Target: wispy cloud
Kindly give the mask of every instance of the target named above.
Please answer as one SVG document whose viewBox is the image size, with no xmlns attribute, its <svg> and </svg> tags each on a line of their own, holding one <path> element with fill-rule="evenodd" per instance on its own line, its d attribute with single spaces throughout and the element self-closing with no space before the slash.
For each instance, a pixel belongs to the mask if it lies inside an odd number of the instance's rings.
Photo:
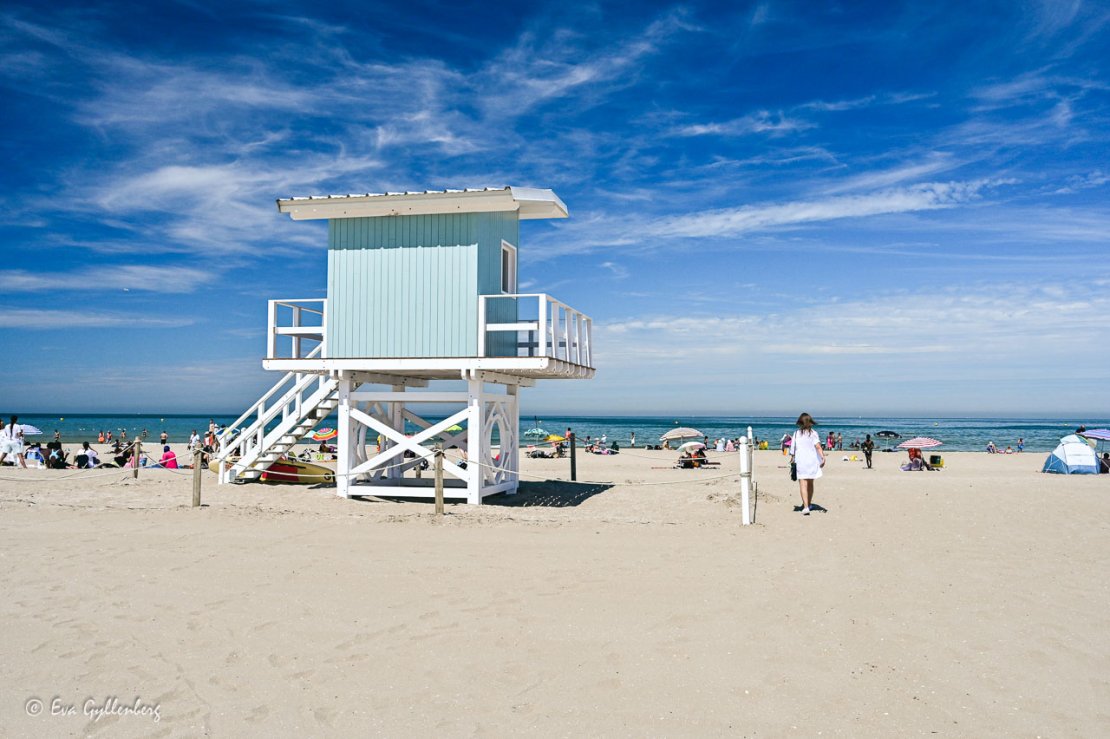
<svg viewBox="0 0 1110 739">
<path fill-rule="evenodd" d="M 37 309 L 24 308 L 0 307 L 0 328 L 17 329 L 73 329 L 108 328 L 172 329 L 192 325 L 194 321 L 186 318 L 174 319 L 134 316 L 123 314 L 94 311 Z"/>
<path fill-rule="evenodd" d="M 0 290 L 7 293 L 26 292 L 131 290 L 163 293 L 190 293 L 195 291 L 199 286 L 214 281 L 215 271 L 186 267 L 176 267 L 145 265 L 121 265 L 108 267 L 96 267 L 64 273 L 36 272 L 21 270 L 0 271 Z"/>
<path fill-rule="evenodd" d="M 587 219 L 560 229 L 560 233 L 549 238 L 543 249 L 543 255 L 549 258 L 555 254 L 581 252 L 603 247 L 621 247 L 650 248 L 656 244 L 673 244 L 675 239 L 700 239 L 710 237 L 735 237 L 778 229 L 825 222 L 958 207 L 978 200 L 984 193 L 1014 182 L 1006 179 L 969 181 L 933 182 L 850 195 L 837 195 L 803 200 L 697 211 L 656 218 L 625 218 L 619 217 L 591 220 Z"/>
<path fill-rule="evenodd" d="M 710 135 L 723 136 L 740 136 L 752 134 L 763 134 L 776 135 L 799 131 L 814 127 L 813 123 L 798 118 L 789 118 L 780 112 L 759 111 L 755 113 L 726 121 L 683 125 L 674 129 L 672 135 L 689 137 Z"/>
</svg>

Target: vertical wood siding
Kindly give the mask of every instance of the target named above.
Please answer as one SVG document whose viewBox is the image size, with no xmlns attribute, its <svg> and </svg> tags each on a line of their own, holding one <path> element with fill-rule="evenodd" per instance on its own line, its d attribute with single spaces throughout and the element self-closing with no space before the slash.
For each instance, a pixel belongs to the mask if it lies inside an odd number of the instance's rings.
<svg viewBox="0 0 1110 739">
<path fill-rule="evenodd" d="M 515 213 L 468 214 L 335 219 L 329 222 L 328 295 L 328 353 L 330 357 L 440 357 L 475 356 L 477 352 L 477 295 L 500 293 L 500 239 L 518 245 L 519 224 Z M 499 307 L 496 320 L 516 320 L 510 301 L 499 301 L 509 307 Z M 506 336 L 498 347 L 508 354 L 508 343 L 514 340 Z"/>
</svg>

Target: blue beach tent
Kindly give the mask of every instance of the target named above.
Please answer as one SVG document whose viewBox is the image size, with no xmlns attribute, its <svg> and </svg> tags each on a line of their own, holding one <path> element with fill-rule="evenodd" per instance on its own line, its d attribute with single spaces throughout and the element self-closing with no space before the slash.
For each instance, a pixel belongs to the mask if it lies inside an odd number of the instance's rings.
<svg viewBox="0 0 1110 739">
<path fill-rule="evenodd" d="M 1070 435 L 1062 438 L 1059 444 L 1049 455 L 1041 472 L 1065 474 L 1098 474 L 1099 464 L 1093 449 L 1089 445 L 1076 435 Z"/>
</svg>

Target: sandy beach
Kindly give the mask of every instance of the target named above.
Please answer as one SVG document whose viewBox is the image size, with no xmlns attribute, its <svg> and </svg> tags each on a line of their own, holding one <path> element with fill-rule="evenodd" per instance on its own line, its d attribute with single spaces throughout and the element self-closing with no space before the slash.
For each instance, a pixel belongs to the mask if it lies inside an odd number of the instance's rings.
<svg viewBox="0 0 1110 739">
<path fill-rule="evenodd" d="M 206 472 L 203 508 L 191 509 L 191 475 L 143 469 L 137 482 L 124 470 L 90 473 L 0 469 L 0 554 L 3 558 L 0 724 L 7 736 L 247 736 L 460 735 L 607 736 L 688 735 L 771 736 L 1098 736 L 1110 723 L 1110 589 L 1101 573 L 1110 550 L 1110 478 L 1038 474 L 1045 455 L 946 454 L 944 471 L 905 473 L 896 469 L 904 455 L 877 454 L 874 471 L 833 455 L 814 501 L 828 510 L 805 518 L 793 510 L 798 494 L 777 451 L 756 453 L 756 525 L 741 528 L 735 455 L 710 454 L 725 465 L 704 470 L 667 470 L 675 453 L 636 451 L 615 457 L 580 457 L 578 486 L 534 480 L 567 477 L 567 461 L 522 459 L 522 492 L 479 507 L 452 505 L 438 521 L 427 503 L 342 500 L 324 487 L 222 485 Z"/>
</svg>

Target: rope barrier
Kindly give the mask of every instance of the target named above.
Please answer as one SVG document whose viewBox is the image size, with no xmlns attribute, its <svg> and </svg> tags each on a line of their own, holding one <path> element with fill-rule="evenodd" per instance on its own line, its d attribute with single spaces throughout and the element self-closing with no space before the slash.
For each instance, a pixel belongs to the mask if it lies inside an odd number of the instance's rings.
<svg viewBox="0 0 1110 739">
<path fill-rule="evenodd" d="M 518 471 L 513 474 L 535 480 L 543 481 L 619 487 L 632 486 L 639 487 L 676 485 L 707 482 L 724 479 L 739 478 L 741 473 L 735 472 L 707 477 L 700 477 L 694 480 L 686 479 L 624 483 L 613 481 L 574 481 Z M 408 459 L 402 462 L 375 467 L 371 470 L 354 473 L 343 473 L 333 472 L 320 474 L 289 473 L 280 471 L 258 470 L 270 476 L 323 481 L 333 480 L 345 477 L 358 477 L 375 472 L 419 465 L 418 460 Z M 120 470 L 125 470 L 129 475 L 134 467 L 113 467 L 104 469 L 96 468 L 74 470 L 68 474 L 48 477 L 0 477 L 4 481 L 33 482 L 51 482 L 80 476 L 89 477 L 106 474 L 119 474 Z M 143 456 L 152 463 L 139 468 L 147 470 L 163 470 L 172 474 L 190 476 L 191 472 L 184 471 L 185 468 L 173 469 L 164 467 L 144 452 Z M 457 464 L 464 462 L 468 465 L 472 465 L 494 471 L 503 471 L 498 467 L 460 457 L 450 460 Z M 657 457 L 637 454 L 628 454 L 628 456 L 657 461 Z M 138 442 L 133 442 L 120 451 L 131 448 Z M 303 461 L 295 459 L 291 461 Z"/>
</svg>

